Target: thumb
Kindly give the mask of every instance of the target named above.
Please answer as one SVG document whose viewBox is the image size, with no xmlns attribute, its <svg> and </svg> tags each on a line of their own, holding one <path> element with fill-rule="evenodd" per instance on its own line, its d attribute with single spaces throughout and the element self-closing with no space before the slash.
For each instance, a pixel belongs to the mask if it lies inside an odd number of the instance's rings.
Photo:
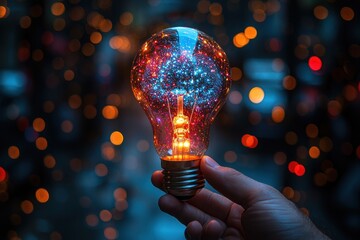
<svg viewBox="0 0 360 240">
<path fill-rule="evenodd" d="M 259 201 L 266 200 L 274 198 L 283 197 L 278 191 L 271 187 L 267 185 L 250 178 L 239 172 L 231 168 L 223 167 L 219 165 L 211 158 L 207 156 L 204 156 L 201 162 L 201 170 L 207 182 L 226 197 L 244 207 L 245 209 Z"/>
</svg>

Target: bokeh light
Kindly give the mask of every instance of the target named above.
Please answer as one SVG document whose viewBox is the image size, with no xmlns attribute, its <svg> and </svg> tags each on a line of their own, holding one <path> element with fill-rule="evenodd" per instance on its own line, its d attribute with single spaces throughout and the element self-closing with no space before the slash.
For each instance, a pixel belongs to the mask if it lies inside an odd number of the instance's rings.
<svg viewBox="0 0 360 240">
<path fill-rule="evenodd" d="M 36 198 L 38 202 L 43 203 L 44 203 L 48 202 L 49 198 L 49 194 L 47 190 L 44 188 L 40 188 L 36 190 L 35 195 Z"/>
<path fill-rule="evenodd" d="M 249 98 L 251 102 L 257 104 L 262 102 L 265 96 L 264 90 L 262 88 L 258 87 L 253 87 L 249 92 Z"/>
<path fill-rule="evenodd" d="M 122 133 L 118 131 L 115 131 L 111 133 L 110 138 L 111 143 L 115 145 L 121 145 L 123 142 L 124 138 Z"/>
<path fill-rule="evenodd" d="M 311 56 L 308 61 L 308 64 L 311 70 L 316 71 L 320 70 L 322 67 L 322 62 L 320 58 L 316 56 Z"/>
</svg>

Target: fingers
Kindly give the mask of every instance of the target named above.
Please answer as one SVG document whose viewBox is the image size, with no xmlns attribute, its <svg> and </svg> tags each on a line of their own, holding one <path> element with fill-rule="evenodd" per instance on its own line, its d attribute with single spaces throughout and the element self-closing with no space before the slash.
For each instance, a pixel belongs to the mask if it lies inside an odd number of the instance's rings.
<svg viewBox="0 0 360 240">
<path fill-rule="evenodd" d="M 215 218 L 205 213 L 199 209 L 186 202 L 184 202 L 180 201 L 173 196 L 168 194 L 166 194 L 159 199 L 159 206 L 161 210 L 173 216 L 179 220 L 179 221 L 185 225 L 186 225 L 195 220 L 199 222 L 203 225 L 208 222 Z M 225 227 L 224 223 L 221 224 Z"/>
<path fill-rule="evenodd" d="M 152 175 L 151 180 L 153 185 L 158 188 L 162 190 L 163 190 L 162 188 L 163 176 L 162 171 L 159 170 L 155 171 Z"/>
<path fill-rule="evenodd" d="M 225 196 L 234 202 L 239 204 L 246 209 L 247 207 L 255 202 L 263 200 L 265 198 L 273 197 L 274 196 L 278 197 L 277 191 L 271 188 L 271 187 L 264 184 L 256 181 L 233 169 L 220 166 L 214 160 L 207 156 L 204 156 L 201 162 L 201 170 L 208 183 Z"/>
<path fill-rule="evenodd" d="M 187 227 L 185 231 L 185 235 L 186 239 L 196 240 L 200 240 L 201 238 L 203 228 L 201 224 L 197 221 L 191 221 L 187 226 Z"/>
<path fill-rule="evenodd" d="M 203 189 L 187 202 L 209 215 L 219 219 L 226 223 L 230 217 L 233 219 L 230 215 L 232 208 L 236 207 L 237 214 L 241 215 L 243 211 L 242 207 L 238 205 L 234 206 L 233 207 L 234 203 L 225 197 L 216 193 L 214 193 L 206 189 Z M 155 171 L 152 177 L 152 181 L 153 185 L 159 188 L 162 188 L 162 184 L 163 174 L 159 171 Z M 231 223 L 227 223 L 233 226 L 236 226 Z"/>
<path fill-rule="evenodd" d="M 203 225 L 202 225 L 197 221 L 193 221 L 188 224 L 186 229 L 185 231 L 185 235 L 186 239 L 197 240 L 205 239 L 208 240 L 216 240 L 220 239 L 223 234 L 225 230 L 221 224 L 217 220 L 213 219 L 207 223 Z"/>
</svg>

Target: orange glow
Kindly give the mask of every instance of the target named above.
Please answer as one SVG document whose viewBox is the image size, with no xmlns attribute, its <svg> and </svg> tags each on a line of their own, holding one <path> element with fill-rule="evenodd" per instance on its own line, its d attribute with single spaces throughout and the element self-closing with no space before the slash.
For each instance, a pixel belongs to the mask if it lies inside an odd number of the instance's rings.
<svg viewBox="0 0 360 240">
<path fill-rule="evenodd" d="M 333 147 L 333 145 L 332 140 L 328 137 L 323 137 L 325 138 L 321 138 L 319 142 L 319 146 L 322 151 L 326 152 L 330 152 Z"/>
<path fill-rule="evenodd" d="M 0 18 L 5 18 L 7 14 L 7 8 L 3 6 L 0 6 Z"/>
<path fill-rule="evenodd" d="M 320 20 L 323 20 L 327 18 L 328 16 L 328 11 L 326 7 L 320 5 L 315 7 L 313 12 L 315 17 Z"/>
<path fill-rule="evenodd" d="M 133 17 L 132 13 L 128 12 L 123 13 L 120 17 L 120 23 L 125 26 L 126 26 L 130 25 L 133 21 Z"/>
<path fill-rule="evenodd" d="M 284 77 L 283 82 L 283 87 L 287 90 L 291 90 L 295 89 L 297 83 L 295 77 L 291 76 L 292 75 L 288 75 Z"/>
<path fill-rule="evenodd" d="M 318 135 L 318 127 L 314 124 L 308 124 L 306 127 L 306 133 L 308 137 L 312 138 L 316 138 Z"/>
<path fill-rule="evenodd" d="M 237 81 L 241 79 L 242 75 L 242 72 L 240 68 L 236 67 L 232 67 L 231 70 L 231 78 L 233 81 Z"/>
<path fill-rule="evenodd" d="M 115 158 L 115 150 L 113 146 L 112 144 L 108 143 L 109 142 L 105 143 L 101 146 L 101 150 L 103 158 L 107 160 L 111 160 Z"/>
<path fill-rule="evenodd" d="M 209 10 L 211 14 L 211 15 L 216 16 L 218 16 L 222 14 L 222 5 L 218 3 L 213 3 L 209 6 Z"/>
<path fill-rule="evenodd" d="M 277 106 L 272 109 L 272 118 L 274 122 L 279 123 L 283 121 L 285 117 L 285 112 L 284 108 L 280 106 Z"/>
<path fill-rule="evenodd" d="M 45 166 L 45 167 L 50 168 L 54 168 L 56 164 L 56 162 L 55 158 L 51 155 L 46 155 L 44 158 L 43 162 Z"/>
<path fill-rule="evenodd" d="M 105 119 L 114 119 L 118 117 L 118 110 L 116 106 L 109 105 L 105 106 L 102 110 L 102 114 Z"/>
<path fill-rule="evenodd" d="M 8 149 L 8 156 L 12 159 L 18 159 L 20 155 L 20 152 L 18 147 L 16 146 L 10 146 Z"/>
<path fill-rule="evenodd" d="M 224 159 L 226 162 L 230 162 L 231 163 L 236 161 L 237 159 L 237 154 L 233 151 L 228 151 L 227 152 L 226 151 L 224 155 Z"/>
<path fill-rule="evenodd" d="M 208 0 L 200 0 L 197 5 L 197 9 L 200 13 L 205 14 L 209 11 L 210 3 Z"/>
<path fill-rule="evenodd" d="M 97 216 L 93 214 L 88 214 L 90 215 L 87 215 L 85 220 L 88 225 L 92 227 L 94 227 L 98 225 L 98 218 Z"/>
<path fill-rule="evenodd" d="M 35 118 L 37 119 L 34 119 L 33 123 L 33 127 L 34 131 L 38 132 L 42 132 L 45 128 L 46 125 L 44 119 L 40 118 Z"/>
<path fill-rule="evenodd" d="M 109 222 L 111 220 L 112 216 L 111 212 L 108 210 L 101 210 L 99 215 L 100 219 L 104 222 Z"/>
<path fill-rule="evenodd" d="M 236 47 L 241 48 L 248 44 L 249 40 L 245 35 L 245 34 L 241 32 L 241 33 L 236 34 L 233 38 L 233 43 Z"/>
<path fill-rule="evenodd" d="M 104 235 L 106 239 L 111 239 L 111 240 L 119 238 L 118 237 L 118 231 L 113 227 L 106 227 L 104 230 Z"/>
<path fill-rule="evenodd" d="M 107 175 L 108 173 L 108 169 L 106 165 L 101 163 L 99 164 L 97 164 L 95 168 L 95 171 L 96 175 L 102 177 Z"/>
<path fill-rule="evenodd" d="M 55 108 L 55 106 L 53 102 L 49 100 L 47 102 L 46 100 L 43 104 L 43 106 L 44 112 L 49 113 L 51 113 Z"/>
<path fill-rule="evenodd" d="M 282 191 L 283 194 L 286 198 L 291 199 L 294 197 L 294 193 L 295 193 L 293 189 L 294 188 L 292 188 L 288 186 L 286 186 Z"/>
<path fill-rule="evenodd" d="M 295 175 L 299 176 L 303 176 L 305 173 L 305 168 L 302 164 L 298 164 L 294 167 L 294 171 Z"/>
<path fill-rule="evenodd" d="M 121 52 L 129 52 L 131 48 L 131 44 L 129 39 L 125 36 L 115 36 L 111 38 L 109 42 L 111 48 L 115 49 Z"/>
<path fill-rule="evenodd" d="M 249 93 L 249 97 L 250 101 L 256 104 L 261 103 L 265 96 L 265 94 L 262 88 L 258 87 L 255 87 L 251 89 Z"/>
<path fill-rule="evenodd" d="M 75 75 L 74 71 L 72 70 L 66 70 L 64 73 L 64 78 L 66 81 L 70 81 L 74 79 Z"/>
<path fill-rule="evenodd" d="M 112 27 L 112 23 L 111 20 L 107 19 L 104 19 L 100 21 L 99 25 L 99 29 L 103 32 L 107 32 L 111 31 Z"/>
<path fill-rule="evenodd" d="M 21 208 L 22 210 L 25 214 L 29 214 L 32 213 L 34 208 L 32 202 L 28 200 L 24 200 L 21 204 Z"/>
<path fill-rule="evenodd" d="M 335 117 L 339 115 L 342 110 L 342 105 L 338 102 L 340 101 L 334 100 L 332 100 L 328 102 L 328 113 L 333 117 Z"/>
<path fill-rule="evenodd" d="M 56 19 L 55 19 L 53 23 L 53 27 L 55 31 L 60 31 L 64 29 L 66 25 L 66 23 L 64 19 L 62 18 L 58 18 Z"/>
<path fill-rule="evenodd" d="M 73 124 L 72 122 L 68 120 L 64 120 L 61 124 L 61 128 L 63 132 L 68 133 L 72 132 L 73 128 Z"/>
<path fill-rule="evenodd" d="M 252 26 L 249 26 L 245 28 L 244 32 L 245 36 L 249 39 L 253 39 L 256 38 L 257 34 L 257 32 L 256 28 Z"/>
<path fill-rule="evenodd" d="M 55 2 L 51 7 L 51 13 L 55 16 L 61 16 L 65 11 L 65 5 L 63 3 L 59 2 Z"/>
<path fill-rule="evenodd" d="M 274 155 L 274 162 L 278 165 L 282 165 L 286 163 L 287 157 L 285 153 L 283 152 L 276 152 Z"/>
<path fill-rule="evenodd" d="M 94 54 L 95 50 L 95 48 L 93 44 L 91 43 L 85 43 L 82 47 L 82 52 L 84 55 L 88 57 Z"/>
<path fill-rule="evenodd" d="M 344 93 L 344 98 L 345 96 L 346 100 L 351 101 L 355 101 L 357 99 L 358 95 L 358 93 L 356 87 L 353 86 L 349 84 L 345 86 L 343 93 Z"/>
<path fill-rule="evenodd" d="M 319 147 L 313 146 L 309 149 L 309 156 L 314 159 L 318 158 L 320 155 L 320 149 L 318 148 Z"/>
<path fill-rule="evenodd" d="M 81 97 L 78 95 L 73 95 L 69 97 L 68 103 L 70 107 L 70 108 L 74 109 L 78 109 L 81 106 L 82 102 Z"/>
<path fill-rule="evenodd" d="M 322 173 L 323 172 L 319 172 L 315 174 L 314 177 L 314 181 L 315 185 L 320 186 L 324 186 L 327 182 L 327 178 L 326 174 Z"/>
<path fill-rule="evenodd" d="M 80 6 L 75 6 L 77 7 L 72 7 L 70 12 L 69 15 L 70 19 L 74 21 L 79 21 L 84 18 L 85 14 L 86 14 L 84 8 L 83 8 Z"/>
<path fill-rule="evenodd" d="M 240 92 L 235 90 L 236 91 L 231 91 L 229 95 L 229 101 L 233 104 L 240 104 L 242 100 L 242 96 Z"/>
<path fill-rule="evenodd" d="M 124 138 L 122 133 L 118 131 L 115 131 L 111 133 L 110 138 L 111 143 L 115 145 L 121 145 L 123 142 Z"/>
<path fill-rule="evenodd" d="M 88 119 L 92 119 L 96 117 L 97 113 L 97 112 L 96 108 L 92 105 L 86 105 L 84 109 L 84 116 Z"/>
<path fill-rule="evenodd" d="M 44 150 L 48 147 L 48 143 L 46 139 L 47 138 L 42 137 L 38 137 L 35 142 L 36 147 L 40 150 Z"/>
<path fill-rule="evenodd" d="M 137 144 L 137 148 L 140 152 L 144 152 L 148 151 L 150 146 L 149 145 L 148 141 L 144 140 L 140 140 Z"/>
<path fill-rule="evenodd" d="M 98 44 L 102 41 L 102 37 L 101 33 L 97 32 L 92 32 L 94 33 L 91 33 L 90 37 L 90 41 L 94 44 Z"/>
<path fill-rule="evenodd" d="M 113 195 L 116 201 L 118 201 L 125 200 L 127 197 L 127 193 L 125 189 L 121 188 L 118 188 L 114 191 Z"/>
<path fill-rule="evenodd" d="M 4 168 L 2 167 L 0 167 L 0 182 L 4 181 L 6 179 L 7 175 L 7 174 Z"/>
<path fill-rule="evenodd" d="M 243 134 L 241 141 L 243 145 L 244 146 L 250 148 L 256 148 L 258 144 L 258 139 L 254 136 L 249 134 L 245 134 L 244 136 Z"/>
<path fill-rule="evenodd" d="M 352 8 L 348 7 L 343 7 L 340 12 L 340 14 L 343 19 L 343 20 L 348 21 L 350 21 L 354 18 L 355 14 Z"/>
<path fill-rule="evenodd" d="M 42 203 L 46 203 L 49 199 L 49 194 L 47 190 L 43 188 L 40 188 L 36 190 L 35 196 L 38 202 Z"/>
<path fill-rule="evenodd" d="M 256 22 L 261 22 L 265 21 L 266 17 L 266 14 L 264 10 L 260 9 L 256 9 L 253 14 L 253 17 Z"/>
<path fill-rule="evenodd" d="M 21 16 L 19 23 L 21 27 L 21 28 L 26 29 L 30 27 L 31 26 L 31 22 L 32 22 L 30 17 L 28 16 L 23 16 L 22 18 Z"/>
</svg>

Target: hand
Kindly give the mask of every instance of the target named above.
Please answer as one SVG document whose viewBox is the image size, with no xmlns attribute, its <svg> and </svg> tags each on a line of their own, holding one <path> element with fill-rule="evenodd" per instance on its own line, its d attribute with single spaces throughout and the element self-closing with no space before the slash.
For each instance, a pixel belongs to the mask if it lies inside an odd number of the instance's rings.
<svg viewBox="0 0 360 240">
<path fill-rule="evenodd" d="M 284 239 L 330 239 L 317 229 L 307 216 L 301 213 L 293 203 L 288 200 L 279 192 L 275 189 L 267 185 L 254 180 L 233 169 L 220 166 L 210 157 L 203 157 L 200 167 L 203 174 L 208 183 L 223 195 L 218 194 L 205 189 L 203 189 L 187 202 L 180 201 L 171 195 L 167 194 L 163 196 L 159 199 L 159 206 L 161 210 L 175 217 L 186 226 L 185 235 L 187 239 L 275 239 L 279 240 Z M 152 182 L 156 187 L 161 188 L 163 177 L 161 171 L 156 171 L 152 176 Z"/>
</svg>

